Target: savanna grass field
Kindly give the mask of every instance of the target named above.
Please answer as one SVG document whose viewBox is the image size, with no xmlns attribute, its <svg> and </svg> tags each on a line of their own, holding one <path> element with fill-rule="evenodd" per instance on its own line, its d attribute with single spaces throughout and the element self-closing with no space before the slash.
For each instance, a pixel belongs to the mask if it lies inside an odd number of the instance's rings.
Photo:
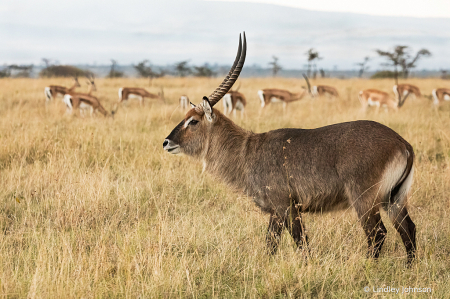
<svg viewBox="0 0 450 299">
<path fill-rule="evenodd" d="M 340 94 L 338 99 L 308 97 L 288 105 L 285 114 L 280 104 L 270 104 L 262 114 L 257 91 L 264 88 L 283 88 L 297 93 L 305 83 L 303 79 L 261 78 L 240 79 L 237 83 L 248 102 L 244 120 L 238 114 L 234 121 L 247 130 L 258 132 L 287 127 L 312 128 L 359 119 L 375 120 L 395 130 L 413 146 L 415 151 L 415 178 L 409 198 L 409 212 L 417 228 L 417 258 L 410 268 L 406 267 L 406 253 L 400 237 L 383 211 L 382 216 L 388 234 L 378 262 L 366 258 L 367 245 L 365 235 L 353 210 L 304 215 L 304 223 L 310 240 L 309 251 L 296 250 L 292 239 L 285 230 L 278 252 L 273 257 L 267 254 L 265 239 L 269 217 L 260 211 L 250 199 L 228 190 L 224 184 L 203 172 L 201 163 L 183 155 L 171 155 L 163 151 L 163 140 L 184 116 L 178 105 L 179 96 L 186 93 L 195 105 L 215 89 L 222 79 L 181 78 L 141 79 L 96 79 L 97 95 L 106 110 L 111 111 L 117 101 L 119 87 L 143 87 L 156 94 L 163 86 L 166 102 L 147 100 L 143 108 L 135 100 L 119 107 L 114 119 L 99 115 L 81 118 L 77 112 L 69 116 L 60 97 L 46 105 L 43 87 L 53 84 L 71 86 L 71 79 L 0 79 L 0 298 L 7 298 L 274 298 L 368 298 L 373 297 L 450 298 L 450 104 L 445 102 L 436 110 L 428 98 L 408 99 L 399 112 L 369 109 L 366 114 L 361 114 L 358 93 L 361 89 L 376 88 L 392 93 L 393 80 L 342 79 L 315 79 L 311 83 L 335 86 Z M 435 88 L 448 86 L 448 82 L 438 79 L 409 79 L 407 83 L 416 84 L 426 96 Z M 401 294 L 402 288 L 430 288 L 432 292 Z M 373 292 L 388 287 L 400 289 L 400 294 Z M 86 91 L 83 79 L 79 91 Z M 220 101 L 215 108 L 224 111 Z"/>
</svg>

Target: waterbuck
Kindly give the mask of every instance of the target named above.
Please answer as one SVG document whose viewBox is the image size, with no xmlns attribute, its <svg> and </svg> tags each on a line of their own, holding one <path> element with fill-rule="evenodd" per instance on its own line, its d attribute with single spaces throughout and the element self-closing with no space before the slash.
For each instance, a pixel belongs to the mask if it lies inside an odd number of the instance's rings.
<svg viewBox="0 0 450 299">
<path fill-rule="evenodd" d="M 368 255 L 377 258 L 379 254 L 387 232 L 381 220 L 379 211 L 381 207 L 387 211 L 395 227 L 400 234 L 406 249 L 409 263 L 415 258 L 415 226 L 408 214 L 406 205 L 408 192 L 413 180 L 413 170 L 414 152 L 412 146 L 393 130 L 381 124 L 370 121 L 358 121 L 342 123 L 314 129 L 281 129 L 257 134 L 239 127 L 213 106 L 226 94 L 238 77 L 244 64 L 246 53 L 246 41 L 244 33 L 243 46 L 240 38 L 237 57 L 229 73 L 219 87 L 208 97 L 204 97 L 201 104 L 190 109 L 183 120 L 176 126 L 163 142 L 163 149 L 172 154 L 183 153 L 202 161 L 205 170 L 221 179 L 233 189 L 242 192 L 253 199 L 258 207 L 270 214 L 267 241 L 271 254 L 276 252 L 283 228 L 287 228 L 299 248 L 308 242 L 301 219 L 303 212 L 323 212 L 352 206 L 356 211 L 367 238 L 369 248 Z"/>
</svg>

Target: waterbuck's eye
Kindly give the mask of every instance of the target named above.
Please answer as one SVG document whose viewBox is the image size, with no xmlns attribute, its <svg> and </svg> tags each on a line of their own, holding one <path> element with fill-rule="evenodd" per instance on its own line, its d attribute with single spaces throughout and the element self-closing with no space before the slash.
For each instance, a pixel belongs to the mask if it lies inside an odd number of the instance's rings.
<svg viewBox="0 0 450 299">
<path fill-rule="evenodd" d="M 196 120 L 192 119 L 189 123 L 189 125 L 195 125 L 199 122 Z"/>
</svg>

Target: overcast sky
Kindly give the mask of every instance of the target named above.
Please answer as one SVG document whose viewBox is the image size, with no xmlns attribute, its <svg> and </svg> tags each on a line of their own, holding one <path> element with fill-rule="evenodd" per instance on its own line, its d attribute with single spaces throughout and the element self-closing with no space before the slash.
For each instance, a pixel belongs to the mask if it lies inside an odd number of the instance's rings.
<svg viewBox="0 0 450 299">
<path fill-rule="evenodd" d="M 248 0 L 244 1 L 238 0 L 209 0 L 213 1 L 252 2 L 257 3 L 268 3 L 317 11 L 338 12 L 345 12 L 383 16 L 397 16 L 427 18 L 450 18 L 450 0 L 313 0 Z"/>
<path fill-rule="evenodd" d="M 311 47 L 317 48 L 324 58 L 320 63 L 320 67 L 345 69 L 354 68 L 356 62 L 367 56 L 375 56 L 374 49 L 379 48 L 387 50 L 398 44 L 410 45 L 415 52 L 423 47 L 429 48 L 433 56 L 418 63 L 420 68 L 450 68 L 450 0 L 316 0 L 312 1 L 276 0 L 221 1 L 213 0 L 129 0 L 125 1 L 111 0 L 87 0 L 67 1 L 45 0 L 1 0 L 0 5 L 0 63 L 40 64 L 43 57 L 57 60 L 61 63 L 72 64 L 90 63 L 109 64 L 110 59 L 116 59 L 121 64 L 135 63 L 147 59 L 158 65 L 170 64 L 189 59 L 191 64 L 215 63 L 228 64 L 233 60 L 238 32 L 246 29 L 249 39 L 249 53 L 247 63 L 265 66 L 274 54 L 279 57 L 283 68 L 300 68 L 304 66 L 304 52 Z M 381 65 L 378 61 L 373 60 L 373 67 Z M 357 13 L 362 15 L 345 14 L 341 12 Z M 389 17 L 372 17 L 367 15 L 384 16 Z"/>
</svg>

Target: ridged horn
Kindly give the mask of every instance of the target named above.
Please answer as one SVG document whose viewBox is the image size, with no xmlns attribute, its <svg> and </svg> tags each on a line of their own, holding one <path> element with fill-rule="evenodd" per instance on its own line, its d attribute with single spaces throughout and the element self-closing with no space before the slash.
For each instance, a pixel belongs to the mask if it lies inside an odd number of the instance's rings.
<svg viewBox="0 0 450 299">
<path fill-rule="evenodd" d="M 246 48 L 247 50 L 245 31 L 243 34 L 243 42 L 242 44 L 241 34 L 239 37 L 239 46 L 235 61 L 228 74 L 223 81 L 219 86 L 208 98 L 212 107 L 231 89 L 231 88 L 239 76 L 244 64 L 246 56 Z"/>
</svg>

